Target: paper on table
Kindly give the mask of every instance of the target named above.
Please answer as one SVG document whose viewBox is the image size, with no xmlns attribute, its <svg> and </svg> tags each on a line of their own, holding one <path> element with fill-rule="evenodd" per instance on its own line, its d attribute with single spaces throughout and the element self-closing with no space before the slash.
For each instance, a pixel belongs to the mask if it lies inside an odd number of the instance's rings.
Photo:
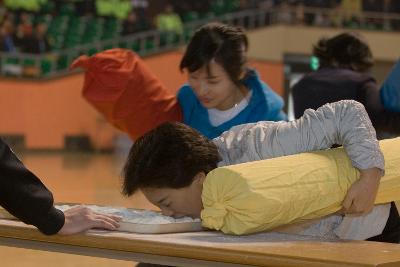
<svg viewBox="0 0 400 267">
<path fill-rule="evenodd" d="M 120 225 L 119 231 L 123 231 L 137 233 L 155 234 L 158 233 L 169 233 L 186 232 L 201 231 L 202 228 L 200 219 L 193 219 L 189 217 L 178 218 L 176 219 L 172 217 L 162 215 L 161 213 L 154 211 L 147 210 L 131 209 L 120 207 L 114 207 L 91 205 L 84 205 L 94 211 L 107 214 L 114 214 L 122 217 L 123 218 Z M 3 209 L 0 209 L 0 218 L 7 219 L 16 219 L 16 218 Z M 55 207 L 63 211 L 78 205 L 76 204 L 64 204 L 60 205 L 56 205 Z"/>
</svg>

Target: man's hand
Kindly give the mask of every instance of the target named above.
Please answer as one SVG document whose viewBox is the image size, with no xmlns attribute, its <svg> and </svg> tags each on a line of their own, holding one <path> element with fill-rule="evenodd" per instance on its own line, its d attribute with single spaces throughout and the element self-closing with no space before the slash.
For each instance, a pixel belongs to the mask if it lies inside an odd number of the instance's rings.
<svg viewBox="0 0 400 267">
<path fill-rule="evenodd" d="M 365 215 L 371 212 L 374 206 L 375 199 L 378 191 L 381 175 L 382 177 L 382 171 L 377 168 L 369 168 L 371 169 L 361 170 L 360 173 L 360 178 L 355 182 L 352 185 L 349 189 L 345 198 L 342 204 L 343 208 L 342 207 L 341 213 L 347 214 L 351 216 L 360 216 Z"/>
<path fill-rule="evenodd" d="M 118 216 L 112 215 L 108 215 L 95 212 L 88 208 L 83 206 L 78 206 L 64 211 L 65 219 L 64 225 L 58 233 L 64 235 L 73 234 L 85 231 L 92 228 L 98 228 L 110 230 L 114 230 L 119 227 L 119 222 L 122 218 Z"/>
</svg>

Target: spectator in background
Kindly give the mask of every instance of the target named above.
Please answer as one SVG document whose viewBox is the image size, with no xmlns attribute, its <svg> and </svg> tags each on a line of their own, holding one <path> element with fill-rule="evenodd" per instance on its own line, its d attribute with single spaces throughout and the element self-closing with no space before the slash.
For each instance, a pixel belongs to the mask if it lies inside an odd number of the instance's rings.
<svg viewBox="0 0 400 267">
<path fill-rule="evenodd" d="M 139 26 L 137 17 L 136 13 L 132 10 L 128 15 L 127 19 L 123 21 L 122 30 L 121 34 L 123 35 L 127 35 L 135 33 L 140 31 L 140 27 Z"/>
<path fill-rule="evenodd" d="M 203 14 L 210 12 L 210 0 L 203 0 L 201 1 L 190 1 L 189 5 L 191 9 L 191 10 L 195 10 L 195 11 L 200 13 Z"/>
<path fill-rule="evenodd" d="M 75 0 L 74 4 L 76 12 L 77 12 L 79 16 L 87 16 L 87 15 L 91 16 L 91 15 L 95 14 L 96 7 L 95 6 L 95 0 Z M 56 0 L 55 2 L 57 2 Z"/>
<path fill-rule="evenodd" d="M 327 26 L 329 23 L 328 13 L 323 13 L 318 10 L 319 9 L 326 9 L 326 11 L 333 7 L 337 0 L 305 0 L 301 2 L 305 3 L 304 4 L 304 7 L 310 9 L 314 9 L 314 11 L 309 12 L 305 12 L 304 17 L 305 23 L 308 25 Z"/>
<path fill-rule="evenodd" d="M 0 51 L 12 53 L 17 51 L 16 42 L 15 44 L 14 26 L 12 22 L 8 19 L 7 19 L 5 20 L 4 20 L 0 27 Z"/>
<path fill-rule="evenodd" d="M 22 49 L 25 44 L 26 40 L 30 40 L 32 38 L 33 32 L 33 28 L 30 14 L 26 13 L 27 12 L 22 12 L 20 15 L 19 19 L 19 23 L 16 30 L 15 37 L 15 43 L 19 50 L 24 50 Z"/>
<path fill-rule="evenodd" d="M 373 58 L 369 47 L 365 40 L 359 35 L 354 33 L 343 33 L 328 39 L 322 38 L 314 48 L 313 54 L 320 60 L 320 66 L 318 70 L 304 76 L 298 83 L 294 85 L 292 90 L 294 103 L 295 117 L 298 118 L 302 116 L 305 110 L 309 108 L 316 109 L 324 104 L 347 99 L 356 100 L 364 105 L 380 138 L 385 137 L 387 133 L 396 134 L 400 134 L 400 112 L 391 112 L 385 109 L 380 98 L 380 91 L 376 81 L 368 72 L 373 65 Z"/>
<path fill-rule="evenodd" d="M 122 35 L 127 35 L 146 30 L 150 28 L 150 26 L 145 17 L 139 14 L 134 10 L 132 10 L 129 14 L 127 18 L 123 23 L 122 28 Z"/>
<path fill-rule="evenodd" d="M 363 12 L 374 13 L 383 12 L 383 1 L 381 0 L 363 0 L 362 4 L 362 8 Z M 373 17 L 366 13 L 366 17 L 363 22 L 367 28 L 373 29 L 380 28 L 382 27 L 382 23 L 383 23 L 382 19 L 380 18 Z"/>
<path fill-rule="evenodd" d="M 400 15 L 400 1 L 392 1 L 391 4 L 390 12 L 395 14 Z M 391 25 L 392 23 L 393 30 L 400 30 L 400 20 L 399 18 L 391 21 Z"/>
<path fill-rule="evenodd" d="M 20 24 L 21 26 L 22 34 L 25 36 L 31 36 L 33 33 L 33 27 L 30 14 L 25 12 L 22 12 L 20 16 L 19 26 Z"/>
<path fill-rule="evenodd" d="M 278 5 L 278 2 L 275 0 L 259 0 L 258 2 L 257 0 L 257 5 L 256 7 L 261 9 L 264 10 L 270 10 L 274 8 Z"/>
<path fill-rule="evenodd" d="M 393 7 L 394 7 L 393 2 L 395 2 L 396 1 L 388 0 L 383 0 L 383 29 L 388 31 L 392 30 L 392 25 L 391 20 L 386 17 L 386 16 L 388 13 L 392 13 L 394 12 Z"/>
<path fill-rule="evenodd" d="M 24 50 L 24 52 L 33 54 L 37 54 L 46 53 L 52 50 L 51 49 L 51 48 L 47 34 L 47 25 L 42 22 L 40 22 L 35 26 L 35 30 L 34 33 L 31 38 L 29 38 L 25 39 Z"/>
<path fill-rule="evenodd" d="M 362 0 L 342 0 L 340 7 L 341 7 L 341 11 L 343 15 L 343 19 L 342 19 L 344 27 L 359 27 L 360 25 L 362 14 Z"/>
<path fill-rule="evenodd" d="M 182 21 L 180 17 L 175 11 L 173 5 L 169 3 L 167 3 L 162 13 L 158 14 L 155 19 L 157 29 L 162 32 L 169 32 L 174 33 L 180 36 L 183 32 L 183 25 Z"/>
<path fill-rule="evenodd" d="M 330 26 L 337 27 L 342 27 L 343 22 L 342 19 L 342 14 L 341 5 L 340 1 L 336 0 L 332 0 L 331 2 L 332 6 L 330 7 L 331 11 L 329 16 L 330 22 Z"/>
<path fill-rule="evenodd" d="M 386 17 L 387 14 L 392 14 L 400 11 L 400 1 L 384 0 L 363 0 L 363 12 L 370 12 L 381 13 L 379 14 L 372 14 L 368 17 L 368 13 L 364 22 L 366 27 L 372 29 L 378 29 L 391 30 L 398 27 L 395 26 L 399 23 L 399 19 L 395 20 L 391 20 Z M 377 15 L 379 17 L 373 17 Z"/>
<path fill-rule="evenodd" d="M 279 23 L 288 24 L 292 24 L 295 20 L 295 15 L 291 6 L 289 2 L 290 1 L 284 0 L 280 3 L 279 7 L 280 7 L 279 11 L 277 15 L 277 19 Z"/>
<path fill-rule="evenodd" d="M 382 12 L 383 8 L 383 4 L 382 0 L 363 0 L 362 3 L 362 7 L 363 11 L 368 12 Z"/>
<path fill-rule="evenodd" d="M 131 4 L 134 9 L 136 9 L 140 8 L 144 9 L 148 8 L 149 4 L 149 1 L 147 0 L 131 0 Z"/>
<path fill-rule="evenodd" d="M 1 0 L 0 1 L 0 25 L 1 23 L 4 19 L 7 12 L 7 10 L 5 6 L 3 4 Z"/>
<path fill-rule="evenodd" d="M 257 8 L 258 8 L 261 10 L 266 12 L 266 14 L 264 18 L 264 22 L 263 25 L 270 25 L 272 17 L 270 16 L 274 13 L 273 11 L 278 5 L 278 1 L 276 0 L 259 0 Z"/>
<path fill-rule="evenodd" d="M 304 5 L 302 1 L 298 1 L 294 4 L 295 6 L 295 24 L 300 24 L 300 25 L 304 23 L 305 21 L 305 16 Z"/>
</svg>

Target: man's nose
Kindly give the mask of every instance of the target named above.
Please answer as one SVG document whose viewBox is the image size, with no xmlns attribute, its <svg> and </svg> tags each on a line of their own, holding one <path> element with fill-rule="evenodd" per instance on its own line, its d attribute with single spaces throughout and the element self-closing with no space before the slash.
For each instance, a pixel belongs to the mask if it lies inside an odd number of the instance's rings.
<svg viewBox="0 0 400 267">
<path fill-rule="evenodd" d="M 163 208 L 162 210 L 161 208 L 161 212 L 163 215 L 172 217 L 174 216 L 174 212 L 172 210 Z"/>
</svg>

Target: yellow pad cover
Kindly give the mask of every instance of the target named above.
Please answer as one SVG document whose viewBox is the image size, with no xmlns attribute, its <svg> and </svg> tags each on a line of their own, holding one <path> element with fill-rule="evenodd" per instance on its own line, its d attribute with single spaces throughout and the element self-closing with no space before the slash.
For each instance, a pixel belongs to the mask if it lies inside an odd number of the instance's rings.
<svg viewBox="0 0 400 267">
<path fill-rule="evenodd" d="M 279 226 L 305 220 L 319 218 L 333 213 L 341 209 L 341 204 L 349 188 L 359 177 L 359 171 L 352 166 L 351 162 L 343 148 L 326 150 L 287 156 L 271 159 L 221 167 L 214 170 L 207 175 L 203 185 L 202 199 L 204 208 L 201 214 L 203 226 L 212 229 L 220 230 L 225 233 L 241 235 L 269 230 Z M 385 175 L 381 180 L 379 191 L 375 203 L 380 204 L 400 200 L 400 138 L 380 141 L 380 146 L 385 158 Z"/>
</svg>

